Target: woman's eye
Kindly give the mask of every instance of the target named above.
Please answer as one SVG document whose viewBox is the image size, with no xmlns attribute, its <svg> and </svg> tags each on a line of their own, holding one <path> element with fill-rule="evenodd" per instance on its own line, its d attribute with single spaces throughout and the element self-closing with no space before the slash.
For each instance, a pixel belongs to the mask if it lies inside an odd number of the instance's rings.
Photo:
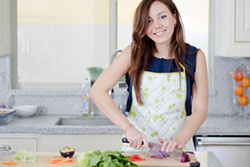
<svg viewBox="0 0 250 167">
<path fill-rule="evenodd" d="M 167 17 L 166 15 L 163 15 L 159 18 L 163 19 Z"/>
<path fill-rule="evenodd" d="M 152 20 L 148 20 L 148 23 L 152 23 Z"/>
</svg>

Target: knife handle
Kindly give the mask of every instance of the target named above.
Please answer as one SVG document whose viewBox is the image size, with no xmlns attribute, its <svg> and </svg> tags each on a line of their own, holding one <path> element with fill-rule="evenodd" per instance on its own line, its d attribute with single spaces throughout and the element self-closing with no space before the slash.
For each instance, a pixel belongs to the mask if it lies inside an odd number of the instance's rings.
<svg viewBox="0 0 250 167">
<path fill-rule="evenodd" d="M 128 139 L 125 137 L 122 138 L 122 143 L 129 143 Z M 144 144 L 143 140 L 142 142 L 142 146 Z"/>
</svg>

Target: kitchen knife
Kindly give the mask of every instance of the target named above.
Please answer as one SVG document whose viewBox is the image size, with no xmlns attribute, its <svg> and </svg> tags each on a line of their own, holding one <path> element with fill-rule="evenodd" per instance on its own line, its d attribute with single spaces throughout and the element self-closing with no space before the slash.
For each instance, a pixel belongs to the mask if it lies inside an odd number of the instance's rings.
<svg viewBox="0 0 250 167">
<path fill-rule="evenodd" d="M 180 158 L 181 161 L 181 159 L 183 150 L 181 149 L 174 149 L 174 151 L 172 152 L 167 153 L 170 155 L 170 156 Z M 149 147 L 150 149 L 154 147 L 155 147 L 156 150 L 161 150 L 162 144 L 155 143 L 151 142 L 149 142 Z M 125 143 L 129 143 L 128 139 L 125 137 L 123 139 L 122 137 L 122 142 Z M 144 144 L 143 140 L 142 142 L 142 146 Z M 153 153 L 155 152 L 150 151 Z"/>
</svg>

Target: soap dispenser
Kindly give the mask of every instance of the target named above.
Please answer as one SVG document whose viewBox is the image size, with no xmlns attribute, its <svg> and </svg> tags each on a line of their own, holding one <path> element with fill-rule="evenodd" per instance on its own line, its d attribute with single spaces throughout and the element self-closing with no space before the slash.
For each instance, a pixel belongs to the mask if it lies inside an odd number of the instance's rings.
<svg viewBox="0 0 250 167">
<path fill-rule="evenodd" d="M 89 92 L 91 88 L 90 79 L 87 77 L 85 77 L 84 82 L 82 86 L 83 90 L 82 101 L 82 114 L 86 116 L 89 116 L 91 113 L 91 101 L 89 97 Z"/>
</svg>

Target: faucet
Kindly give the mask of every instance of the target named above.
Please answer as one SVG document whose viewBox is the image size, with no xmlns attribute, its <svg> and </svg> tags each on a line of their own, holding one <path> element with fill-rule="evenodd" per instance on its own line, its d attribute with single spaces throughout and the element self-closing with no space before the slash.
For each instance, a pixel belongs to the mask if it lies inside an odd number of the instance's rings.
<svg viewBox="0 0 250 167">
<path fill-rule="evenodd" d="M 122 51 L 123 50 L 119 49 L 117 50 L 113 53 L 111 58 L 110 61 L 110 66 L 114 60 L 118 55 L 121 51 L 122 53 Z M 114 88 L 112 88 L 110 94 L 113 99 L 114 99 Z"/>
<path fill-rule="evenodd" d="M 110 62 L 111 65 L 112 63 L 116 57 L 117 57 L 120 52 L 123 52 L 121 51 L 123 50 L 119 49 L 115 51 L 112 55 Z"/>
</svg>

